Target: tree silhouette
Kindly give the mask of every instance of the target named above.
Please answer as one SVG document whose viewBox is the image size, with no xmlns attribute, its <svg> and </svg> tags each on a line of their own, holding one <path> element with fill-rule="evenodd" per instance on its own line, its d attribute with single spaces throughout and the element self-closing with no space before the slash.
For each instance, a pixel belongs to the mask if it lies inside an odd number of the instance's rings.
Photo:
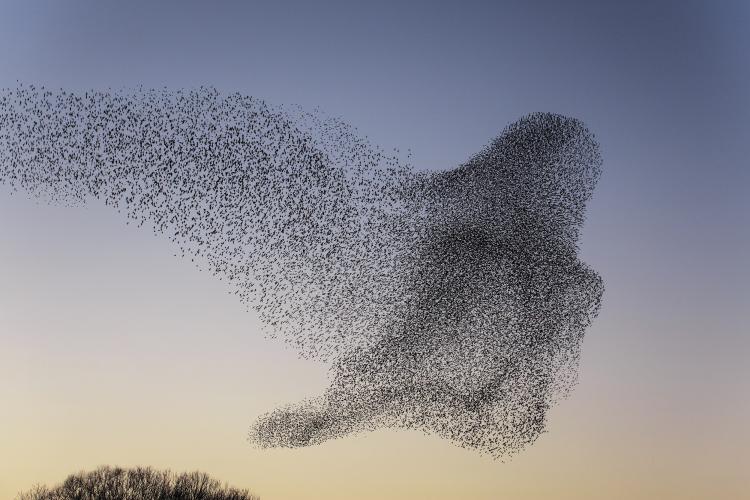
<svg viewBox="0 0 750 500">
<path fill-rule="evenodd" d="M 61 484 L 51 488 L 44 486 L 36 486 L 29 491 L 18 495 L 16 500 L 259 500 L 259 497 L 244 489 L 237 489 L 224 484 L 205 473 L 197 471 L 177 474 L 167 470 L 161 471 L 148 467 L 139 467 L 128 469 L 105 466 L 90 472 L 81 472 L 71 475 Z"/>
</svg>

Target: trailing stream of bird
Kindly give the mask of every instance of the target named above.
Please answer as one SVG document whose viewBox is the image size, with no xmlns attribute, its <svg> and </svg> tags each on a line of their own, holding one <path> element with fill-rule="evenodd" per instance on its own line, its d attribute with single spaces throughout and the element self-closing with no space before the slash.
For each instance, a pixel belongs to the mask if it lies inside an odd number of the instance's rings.
<svg viewBox="0 0 750 500">
<path fill-rule="evenodd" d="M 451 171 L 416 171 L 407 161 L 370 143 L 342 120 L 292 107 L 275 107 L 251 96 L 221 93 L 212 88 L 70 92 L 22 85 L 0 90 L 0 182 L 14 190 L 55 203 L 100 203 L 122 212 L 129 222 L 145 226 L 173 241 L 181 255 L 229 283 L 232 293 L 258 313 L 269 336 L 284 339 L 303 356 L 330 363 L 329 386 L 322 394 L 265 413 L 250 427 L 249 440 L 259 447 L 301 447 L 381 427 L 419 430 L 501 459 L 532 443 L 545 428 L 548 409 L 574 386 L 584 332 L 598 311 L 603 291 L 602 278 L 577 258 L 578 242 L 587 204 L 601 173 L 602 159 L 594 136 L 579 120 L 549 113 L 532 113 L 513 123 L 478 153 Z"/>
</svg>

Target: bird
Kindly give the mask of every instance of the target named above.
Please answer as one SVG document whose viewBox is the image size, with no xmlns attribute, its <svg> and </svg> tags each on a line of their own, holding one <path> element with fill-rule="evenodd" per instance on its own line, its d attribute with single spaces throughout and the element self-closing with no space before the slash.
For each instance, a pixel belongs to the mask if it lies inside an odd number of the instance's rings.
<svg viewBox="0 0 750 500">
<path fill-rule="evenodd" d="M 477 154 L 450 170 L 417 170 L 398 148 L 388 153 L 340 118 L 294 106 L 277 106 L 239 92 L 224 94 L 209 86 L 191 89 L 52 90 L 20 83 L 0 90 L 0 182 L 15 191 L 59 204 L 98 203 L 122 212 L 127 223 L 145 227 L 173 242 L 175 254 L 227 282 L 229 292 L 258 314 L 268 337 L 284 339 L 304 357 L 329 362 L 329 386 L 322 394 L 264 413 L 250 427 L 247 438 L 258 447 L 302 447 L 382 427 L 418 430 L 497 458 L 513 455 L 533 443 L 544 430 L 549 408 L 573 387 L 583 334 L 598 313 L 604 288 L 601 277 L 577 258 L 577 249 L 586 209 L 604 165 L 595 136 L 577 119 L 551 113 L 533 112 L 508 125 Z"/>
</svg>

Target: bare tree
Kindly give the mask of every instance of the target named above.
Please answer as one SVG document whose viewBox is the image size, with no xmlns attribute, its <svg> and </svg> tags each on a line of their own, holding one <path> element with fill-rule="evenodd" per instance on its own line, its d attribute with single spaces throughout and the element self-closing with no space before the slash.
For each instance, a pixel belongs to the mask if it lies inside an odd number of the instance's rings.
<svg viewBox="0 0 750 500">
<path fill-rule="evenodd" d="M 71 475 L 62 483 L 52 488 L 40 485 L 33 487 L 30 491 L 18 494 L 17 500 L 260 500 L 257 496 L 244 489 L 237 489 L 224 484 L 205 473 L 196 471 L 177 474 L 170 471 L 159 471 L 149 467 L 138 467 L 130 469 L 105 466 L 90 472 L 81 472 Z"/>
</svg>

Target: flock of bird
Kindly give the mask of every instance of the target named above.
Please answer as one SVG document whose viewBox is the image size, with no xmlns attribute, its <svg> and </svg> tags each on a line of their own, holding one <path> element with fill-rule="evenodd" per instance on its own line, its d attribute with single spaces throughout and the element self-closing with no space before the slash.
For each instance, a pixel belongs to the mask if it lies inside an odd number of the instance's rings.
<svg viewBox="0 0 750 500">
<path fill-rule="evenodd" d="M 291 107 L 273 107 L 254 97 L 221 93 L 212 88 L 70 92 L 20 85 L 0 90 L 0 183 L 52 202 L 75 203 L 97 200 L 124 213 L 127 219 L 172 239 L 181 255 L 228 282 L 233 293 L 258 312 L 269 335 L 283 338 L 305 356 L 330 362 L 330 387 L 321 395 L 261 415 L 249 430 L 250 441 L 261 447 L 298 447 L 381 427 L 417 429 L 500 458 L 526 447 L 543 432 L 548 408 L 574 385 L 583 334 L 598 310 L 603 290 L 602 279 L 577 258 L 577 242 L 586 204 L 600 174 L 602 160 L 594 137 L 579 120 L 538 112 L 518 120 L 468 162 L 445 172 L 418 172 L 398 156 L 372 145 L 342 120 Z"/>
</svg>

